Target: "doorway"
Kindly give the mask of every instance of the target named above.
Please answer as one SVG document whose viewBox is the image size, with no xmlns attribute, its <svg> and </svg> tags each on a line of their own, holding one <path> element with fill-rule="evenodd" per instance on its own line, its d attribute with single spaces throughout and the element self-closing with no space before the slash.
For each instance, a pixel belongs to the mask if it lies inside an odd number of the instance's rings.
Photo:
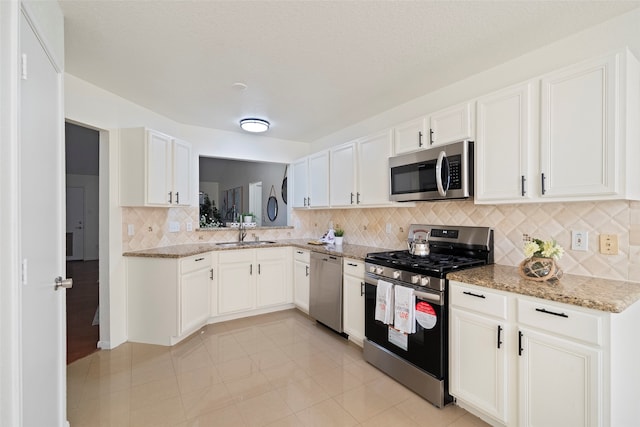
<svg viewBox="0 0 640 427">
<path fill-rule="evenodd" d="M 249 212 L 253 213 L 254 217 L 252 222 L 256 222 L 258 225 L 262 225 L 262 182 L 254 182 L 249 184 Z"/>
<path fill-rule="evenodd" d="M 99 314 L 99 249 L 98 245 L 99 233 L 99 137 L 98 131 L 70 123 L 65 123 L 65 153 L 66 201 L 66 231 L 67 277 L 73 278 L 74 286 L 67 291 L 67 364 L 80 359 L 98 350 L 98 342 L 100 338 Z"/>
</svg>

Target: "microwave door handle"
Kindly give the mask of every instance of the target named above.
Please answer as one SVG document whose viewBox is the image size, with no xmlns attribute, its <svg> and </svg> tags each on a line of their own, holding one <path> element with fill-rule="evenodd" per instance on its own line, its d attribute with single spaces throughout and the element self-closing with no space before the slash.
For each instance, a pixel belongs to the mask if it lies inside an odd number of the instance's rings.
<svg viewBox="0 0 640 427">
<path fill-rule="evenodd" d="M 449 173 L 448 160 L 444 151 L 441 151 L 438 156 L 435 169 L 436 181 L 438 192 L 444 198 L 449 187 Z M 443 170 L 443 166 L 445 167 L 446 177 L 446 189 L 443 181 L 443 176 L 442 172 Z"/>
</svg>

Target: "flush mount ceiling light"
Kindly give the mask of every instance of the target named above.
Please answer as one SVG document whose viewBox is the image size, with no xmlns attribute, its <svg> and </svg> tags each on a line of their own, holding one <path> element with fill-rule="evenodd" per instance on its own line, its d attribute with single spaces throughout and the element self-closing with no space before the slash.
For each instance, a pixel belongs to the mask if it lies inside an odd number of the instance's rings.
<svg viewBox="0 0 640 427">
<path fill-rule="evenodd" d="M 267 131 L 269 129 L 270 123 L 266 120 L 254 118 L 248 118 L 240 120 L 240 125 L 243 130 L 254 133 L 259 133 Z"/>
</svg>

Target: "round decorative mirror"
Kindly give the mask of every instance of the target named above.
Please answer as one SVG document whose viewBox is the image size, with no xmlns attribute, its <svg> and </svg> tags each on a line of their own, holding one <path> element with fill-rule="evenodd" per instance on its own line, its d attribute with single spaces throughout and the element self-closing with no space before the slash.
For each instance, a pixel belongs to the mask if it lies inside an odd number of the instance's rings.
<svg viewBox="0 0 640 427">
<path fill-rule="evenodd" d="M 270 196 L 267 203 L 267 215 L 270 221 L 275 221 L 276 218 L 278 213 L 278 202 L 275 196 Z"/>
</svg>

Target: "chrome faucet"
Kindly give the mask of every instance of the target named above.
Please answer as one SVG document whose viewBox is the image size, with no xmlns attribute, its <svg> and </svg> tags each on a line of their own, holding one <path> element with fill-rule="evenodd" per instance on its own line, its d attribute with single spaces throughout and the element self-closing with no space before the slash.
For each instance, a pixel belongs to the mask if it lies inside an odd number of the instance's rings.
<svg viewBox="0 0 640 427">
<path fill-rule="evenodd" d="M 240 221 L 238 229 L 239 229 L 238 241 L 240 242 L 244 241 L 244 239 L 246 236 L 246 231 L 244 227 L 244 223 L 241 221 Z"/>
</svg>

